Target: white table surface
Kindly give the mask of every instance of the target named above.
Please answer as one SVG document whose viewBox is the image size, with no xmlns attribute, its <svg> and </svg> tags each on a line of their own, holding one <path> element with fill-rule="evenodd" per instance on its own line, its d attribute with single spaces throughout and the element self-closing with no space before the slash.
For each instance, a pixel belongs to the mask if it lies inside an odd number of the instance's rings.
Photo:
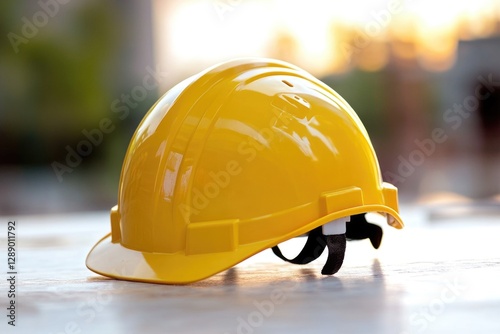
<svg viewBox="0 0 500 334">
<path fill-rule="evenodd" d="M 253 333 L 500 333 L 500 210 L 450 211 L 430 211 L 426 208 L 404 207 L 401 212 L 407 226 L 403 231 L 384 226 L 385 235 L 380 249 L 375 251 L 367 240 L 348 243 L 344 265 L 336 276 L 326 277 L 320 274 L 327 253 L 310 265 L 301 266 L 284 263 L 267 250 L 229 270 L 206 280 L 186 286 L 175 286 L 118 281 L 96 275 L 85 267 L 84 262 L 87 253 L 97 240 L 109 230 L 108 213 L 76 213 L 72 215 L 0 217 L 2 272 L 0 294 L 1 310 L 0 333 Z M 18 271 L 16 293 L 16 327 L 7 325 L 7 276 L 6 231 L 7 221 L 15 219 L 17 224 Z M 283 253 L 290 255 L 298 250 L 306 239 L 300 238 L 287 242 Z"/>
</svg>

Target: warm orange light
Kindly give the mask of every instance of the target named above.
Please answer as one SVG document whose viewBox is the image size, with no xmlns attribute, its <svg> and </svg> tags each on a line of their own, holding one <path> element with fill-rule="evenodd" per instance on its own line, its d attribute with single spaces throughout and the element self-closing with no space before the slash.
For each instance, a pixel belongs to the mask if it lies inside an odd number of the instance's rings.
<svg viewBox="0 0 500 334">
<path fill-rule="evenodd" d="M 443 70 L 452 66 L 458 40 L 462 38 L 474 38 L 488 36 L 500 30 L 500 4 L 494 0 L 457 1 L 451 0 L 352 0 L 344 2 L 335 2 L 327 0 L 312 0 L 307 2 L 296 0 L 213 0 L 169 1 L 155 0 L 154 4 L 157 57 L 167 68 L 191 68 L 193 73 L 213 63 L 233 57 L 258 56 L 278 57 L 293 62 L 319 76 L 333 71 L 338 72 L 357 66 L 367 70 L 377 70 L 386 65 L 390 49 L 396 57 L 417 59 L 426 68 L 432 70 Z M 182 78 L 172 78 L 172 83 Z"/>
</svg>

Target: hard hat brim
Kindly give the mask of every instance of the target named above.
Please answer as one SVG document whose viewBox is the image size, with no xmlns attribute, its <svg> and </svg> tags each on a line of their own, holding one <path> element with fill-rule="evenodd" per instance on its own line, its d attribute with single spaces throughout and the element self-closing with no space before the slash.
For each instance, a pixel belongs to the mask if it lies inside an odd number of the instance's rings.
<svg viewBox="0 0 500 334">
<path fill-rule="evenodd" d="M 186 256 L 185 252 L 169 253 L 157 253 L 143 252 L 127 248 L 119 242 L 112 242 L 111 233 L 99 240 L 89 253 L 86 260 L 86 267 L 97 274 L 113 278 L 132 281 L 171 284 L 187 284 L 207 278 L 225 270 L 262 251 L 289 239 L 303 234 L 334 219 L 366 212 L 378 212 L 386 214 L 388 224 L 398 229 L 403 227 L 402 219 L 396 211 L 384 205 L 367 205 L 330 214 L 310 223 L 305 226 L 279 238 L 240 245 L 233 252 L 225 252 L 190 255 Z"/>
<path fill-rule="evenodd" d="M 96 273 L 108 277 L 125 280 L 169 284 L 186 284 L 204 279 L 229 268 L 260 251 L 270 247 L 269 241 L 240 246 L 236 251 L 186 256 L 183 252 L 173 253 L 152 253 L 136 251 L 125 247 L 119 243 L 111 243 L 111 234 L 108 234 L 97 243 L 88 254 L 86 261 L 87 268 Z"/>
</svg>

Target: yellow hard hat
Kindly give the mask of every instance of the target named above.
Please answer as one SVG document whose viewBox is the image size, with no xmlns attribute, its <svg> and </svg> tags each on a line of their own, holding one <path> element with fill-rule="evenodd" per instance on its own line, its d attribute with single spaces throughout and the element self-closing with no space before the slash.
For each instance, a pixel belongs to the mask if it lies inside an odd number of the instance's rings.
<svg viewBox="0 0 500 334">
<path fill-rule="evenodd" d="M 245 59 L 227 62 L 208 69 L 178 84 L 159 99 L 144 118 L 133 136 L 124 161 L 120 181 L 117 206 L 111 209 L 111 232 L 94 245 L 85 262 L 90 270 L 109 277 L 135 281 L 180 284 L 201 280 L 224 270 L 269 247 L 280 257 L 294 263 L 306 263 L 319 256 L 313 253 L 328 247 L 330 256 L 322 273 L 332 274 L 340 268 L 344 255 L 346 239 L 360 239 L 369 237 L 376 249 L 380 243 L 381 229 L 364 221 L 364 212 L 381 212 L 393 227 L 402 228 L 403 224 L 398 214 L 397 188 L 383 181 L 376 156 L 368 135 L 358 116 L 339 94 L 303 70 L 284 62 L 267 59 Z M 303 252 L 293 260 L 285 259 L 277 247 L 279 243 L 304 234 L 310 234 Z"/>
</svg>

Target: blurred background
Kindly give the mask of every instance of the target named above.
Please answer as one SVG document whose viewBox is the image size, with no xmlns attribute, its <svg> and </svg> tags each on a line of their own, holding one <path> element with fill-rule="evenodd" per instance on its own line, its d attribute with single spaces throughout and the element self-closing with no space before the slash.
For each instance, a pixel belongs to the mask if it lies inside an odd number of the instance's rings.
<svg viewBox="0 0 500 334">
<path fill-rule="evenodd" d="M 389 0 L 310 1 L 282 0 L 151 0 L 143 1 L 121 0 L 53 0 L 27 1 L 4 0 L 0 4 L 0 27 L 2 39 L 0 46 L 0 214 L 44 213 L 108 209 L 115 204 L 121 164 L 129 141 L 137 125 L 155 100 L 179 81 L 213 64 L 236 57 L 259 56 L 278 58 L 296 64 L 320 78 L 343 96 L 357 112 L 369 132 L 378 155 L 384 178 L 398 186 L 403 201 L 417 201 L 439 194 L 452 194 L 456 198 L 498 202 L 500 190 L 500 1 L 486 0 L 465 1 Z"/>
</svg>

